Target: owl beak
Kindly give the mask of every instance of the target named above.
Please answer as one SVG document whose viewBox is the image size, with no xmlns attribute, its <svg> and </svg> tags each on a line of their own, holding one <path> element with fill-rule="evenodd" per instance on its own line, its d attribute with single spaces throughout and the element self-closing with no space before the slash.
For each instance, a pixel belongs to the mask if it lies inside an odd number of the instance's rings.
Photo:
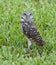
<svg viewBox="0 0 56 65">
<path fill-rule="evenodd" d="M 29 19 L 29 15 L 26 16 L 27 20 Z"/>
</svg>

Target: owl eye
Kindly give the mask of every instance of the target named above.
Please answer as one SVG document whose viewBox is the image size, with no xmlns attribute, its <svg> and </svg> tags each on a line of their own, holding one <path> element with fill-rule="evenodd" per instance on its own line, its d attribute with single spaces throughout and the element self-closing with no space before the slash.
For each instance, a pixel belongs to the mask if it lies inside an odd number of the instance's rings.
<svg viewBox="0 0 56 65">
<path fill-rule="evenodd" d="M 31 12 L 30 15 L 32 15 Z"/>
<path fill-rule="evenodd" d="M 23 14 L 26 15 L 26 13 Z"/>
</svg>

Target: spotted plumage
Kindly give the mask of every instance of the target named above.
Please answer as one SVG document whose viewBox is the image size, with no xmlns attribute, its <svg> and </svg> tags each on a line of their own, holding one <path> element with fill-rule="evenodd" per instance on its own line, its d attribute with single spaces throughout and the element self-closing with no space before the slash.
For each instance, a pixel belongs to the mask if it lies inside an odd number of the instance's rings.
<svg viewBox="0 0 56 65">
<path fill-rule="evenodd" d="M 28 11 L 24 11 L 22 14 L 21 19 L 21 24 L 24 35 L 28 38 L 28 41 L 34 40 L 32 41 L 36 42 L 36 44 L 40 45 L 38 46 L 43 46 L 44 45 L 44 41 L 42 39 L 42 37 L 41 37 L 39 32 L 33 21 L 33 17 L 32 13 Z M 29 44 L 29 43 L 28 42 L 28 44 Z"/>
</svg>

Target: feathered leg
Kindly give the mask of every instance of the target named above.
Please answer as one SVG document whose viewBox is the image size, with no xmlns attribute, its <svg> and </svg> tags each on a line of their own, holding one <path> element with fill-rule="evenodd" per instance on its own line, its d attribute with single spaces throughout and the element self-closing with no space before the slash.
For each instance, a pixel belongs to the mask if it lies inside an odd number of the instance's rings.
<svg viewBox="0 0 56 65">
<path fill-rule="evenodd" d="M 30 40 L 28 39 L 27 38 L 28 42 L 28 50 L 30 50 L 31 44 L 32 44 Z"/>
<path fill-rule="evenodd" d="M 31 45 L 32 44 L 30 40 L 26 37 L 26 38 L 28 42 L 28 46 L 27 44 L 28 48 L 27 46 L 26 51 L 25 53 L 28 53 L 30 49 Z"/>
</svg>

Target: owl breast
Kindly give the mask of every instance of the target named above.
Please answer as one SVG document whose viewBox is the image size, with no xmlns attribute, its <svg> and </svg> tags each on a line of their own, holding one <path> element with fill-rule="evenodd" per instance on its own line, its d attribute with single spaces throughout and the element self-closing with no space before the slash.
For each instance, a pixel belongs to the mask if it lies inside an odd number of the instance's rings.
<svg viewBox="0 0 56 65">
<path fill-rule="evenodd" d="M 22 23 L 22 26 L 23 32 L 28 38 L 32 38 L 32 39 L 36 37 L 37 33 L 37 30 L 32 21 L 32 23 L 27 22 L 29 23 Z"/>
<path fill-rule="evenodd" d="M 26 36 L 27 35 L 29 31 L 29 27 L 28 23 L 22 23 L 22 26 L 23 32 Z"/>
</svg>

